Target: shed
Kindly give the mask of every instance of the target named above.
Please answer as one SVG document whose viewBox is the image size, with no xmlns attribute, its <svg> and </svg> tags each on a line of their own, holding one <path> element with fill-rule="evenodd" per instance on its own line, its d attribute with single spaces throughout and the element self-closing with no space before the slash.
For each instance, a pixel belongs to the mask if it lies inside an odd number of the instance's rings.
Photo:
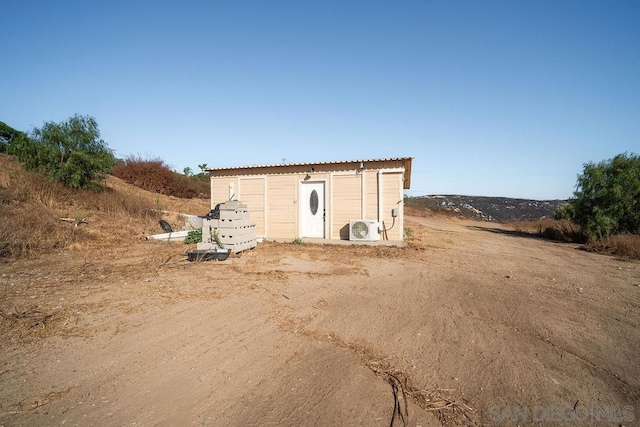
<svg viewBox="0 0 640 427">
<path fill-rule="evenodd" d="M 364 220 L 377 222 L 382 233 L 383 223 L 389 240 L 401 241 L 403 237 L 403 189 L 410 189 L 411 157 L 394 158 L 327 162 L 282 164 L 212 168 L 207 170 L 211 177 L 211 204 L 212 210 L 217 204 L 230 200 L 239 200 L 246 204 L 249 210 L 251 221 L 256 224 L 256 236 L 265 238 L 278 239 L 312 238 L 349 240 L 350 234 L 350 220 Z"/>
</svg>

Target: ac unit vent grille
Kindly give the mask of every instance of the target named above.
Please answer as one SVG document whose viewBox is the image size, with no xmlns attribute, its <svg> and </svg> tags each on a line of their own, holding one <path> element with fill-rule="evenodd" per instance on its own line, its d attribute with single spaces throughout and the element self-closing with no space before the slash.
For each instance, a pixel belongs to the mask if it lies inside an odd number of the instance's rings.
<svg viewBox="0 0 640 427">
<path fill-rule="evenodd" d="M 379 240 L 378 224 L 376 221 L 368 220 L 351 220 L 349 226 L 349 239 L 352 241 L 375 241 Z"/>
<path fill-rule="evenodd" d="M 355 237 L 357 239 L 364 239 L 368 237 L 370 231 L 369 224 L 363 221 L 357 221 L 351 224 L 351 235 Z"/>
</svg>

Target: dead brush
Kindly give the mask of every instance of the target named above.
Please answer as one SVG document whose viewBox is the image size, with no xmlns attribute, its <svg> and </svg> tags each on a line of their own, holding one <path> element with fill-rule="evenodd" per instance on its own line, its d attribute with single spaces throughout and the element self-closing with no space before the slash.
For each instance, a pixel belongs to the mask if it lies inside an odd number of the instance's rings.
<svg viewBox="0 0 640 427">
<path fill-rule="evenodd" d="M 621 234 L 617 235 L 605 236 L 601 238 L 591 238 L 585 246 L 585 250 L 592 252 L 605 253 L 633 259 L 640 259 L 640 235 L 634 234 Z"/>
<path fill-rule="evenodd" d="M 157 221 L 161 214 L 158 208 L 163 206 L 153 196 L 142 190 L 131 192 L 117 186 L 105 184 L 100 191 L 70 189 L 39 174 L 23 170 L 11 156 L 0 156 L 0 255 L 0 259 L 24 257 L 35 253 L 72 247 L 84 249 L 96 244 L 118 243 L 124 240 L 132 240 L 136 235 L 142 237 L 144 232 L 155 232 Z M 79 221 L 68 221 L 72 219 L 83 219 Z"/>
<path fill-rule="evenodd" d="M 34 252 L 66 247 L 75 242 L 85 238 L 84 230 L 61 223 L 53 209 L 42 205 L 39 201 L 28 200 L 23 202 L 17 201 L 0 206 L 0 254 L 0 258 L 12 258 L 29 255 Z"/>
<path fill-rule="evenodd" d="M 623 256 L 635 259 L 640 259 L 640 235 L 635 234 L 619 234 L 611 237 L 611 244 L 613 248 L 613 253 L 620 256 Z"/>
<path fill-rule="evenodd" d="M 568 242 L 583 243 L 587 240 L 579 226 L 567 220 L 560 220 L 544 218 L 537 220 L 511 222 L 510 225 L 516 232 L 521 233 L 534 235 L 551 240 Z"/>
<path fill-rule="evenodd" d="M 165 164 L 163 160 L 158 158 L 148 159 L 144 159 L 138 156 L 130 156 L 116 164 L 113 170 L 113 175 L 133 185 L 151 192 L 166 194 L 182 198 L 193 198 L 203 194 L 209 195 L 210 187 L 208 176 L 203 180 L 195 176 L 187 176 L 173 172 L 169 166 Z"/>
<path fill-rule="evenodd" d="M 76 195 L 77 199 L 76 202 L 78 206 L 87 210 L 93 210 L 103 212 L 110 216 L 121 217 L 132 217 L 144 220 L 150 218 L 154 220 L 160 216 L 153 203 L 147 200 L 141 200 L 138 198 L 128 196 L 106 186 L 99 192 L 83 192 Z"/>
<path fill-rule="evenodd" d="M 151 192 L 167 193 L 168 188 L 172 177 L 172 172 L 162 159 L 157 158 L 151 159 L 143 159 L 137 156 L 129 156 L 129 157 L 117 163 L 112 171 L 113 175 L 131 184 Z"/>
<path fill-rule="evenodd" d="M 23 256 L 40 249 L 63 247 L 69 244 L 76 233 L 65 227 L 60 227 L 55 211 L 57 187 L 55 183 L 46 183 L 44 178 L 38 179 L 32 175 L 21 171 L 11 171 L 9 178 L 10 187 L 5 190 L 11 200 L 0 207 L 0 258 Z"/>
<path fill-rule="evenodd" d="M 2 181 L 6 182 L 6 187 L 12 194 L 12 199 L 30 203 L 38 207 L 53 208 L 60 207 L 62 199 L 69 191 L 61 184 L 36 173 L 32 173 L 21 170 L 10 170 L 5 176 Z"/>
</svg>

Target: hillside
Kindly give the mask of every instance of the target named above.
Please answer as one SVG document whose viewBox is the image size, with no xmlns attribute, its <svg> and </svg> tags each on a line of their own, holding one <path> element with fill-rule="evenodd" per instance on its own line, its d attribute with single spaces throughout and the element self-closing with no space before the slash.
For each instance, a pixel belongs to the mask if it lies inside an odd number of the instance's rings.
<svg viewBox="0 0 640 427">
<path fill-rule="evenodd" d="M 557 207 L 567 202 L 566 200 L 536 200 L 499 197 L 467 196 L 461 195 L 426 195 L 428 196 L 412 197 L 407 199 L 406 204 L 409 213 L 416 215 L 421 215 L 425 213 L 442 213 L 448 215 L 477 220 L 499 222 L 507 222 L 545 218 L 552 218 Z"/>
<path fill-rule="evenodd" d="M 0 154 L 0 258 L 12 258 L 68 248 L 76 250 L 86 250 L 115 245 L 127 244 L 144 239 L 145 235 L 163 232 L 158 225 L 158 219 L 165 218 L 175 229 L 181 229 L 183 222 L 178 213 L 203 214 L 209 210 L 209 199 L 184 199 L 148 192 L 112 176 L 107 176 L 100 192 L 85 190 L 71 190 L 38 174 L 23 170 L 20 164 L 12 156 Z M 61 221 L 63 217 L 70 221 Z"/>
</svg>

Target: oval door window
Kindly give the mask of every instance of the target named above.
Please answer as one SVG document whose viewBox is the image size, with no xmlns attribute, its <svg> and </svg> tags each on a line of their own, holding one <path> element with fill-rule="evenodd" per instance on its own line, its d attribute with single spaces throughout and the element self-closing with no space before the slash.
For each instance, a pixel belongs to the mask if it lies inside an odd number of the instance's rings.
<svg viewBox="0 0 640 427">
<path fill-rule="evenodd" d="M 315 189 L 311 191 L 310 198 L 310 208 L 312 215 L 316 215 L 319 205 L 319 200 L 317 191 Z"/>
</svg>

